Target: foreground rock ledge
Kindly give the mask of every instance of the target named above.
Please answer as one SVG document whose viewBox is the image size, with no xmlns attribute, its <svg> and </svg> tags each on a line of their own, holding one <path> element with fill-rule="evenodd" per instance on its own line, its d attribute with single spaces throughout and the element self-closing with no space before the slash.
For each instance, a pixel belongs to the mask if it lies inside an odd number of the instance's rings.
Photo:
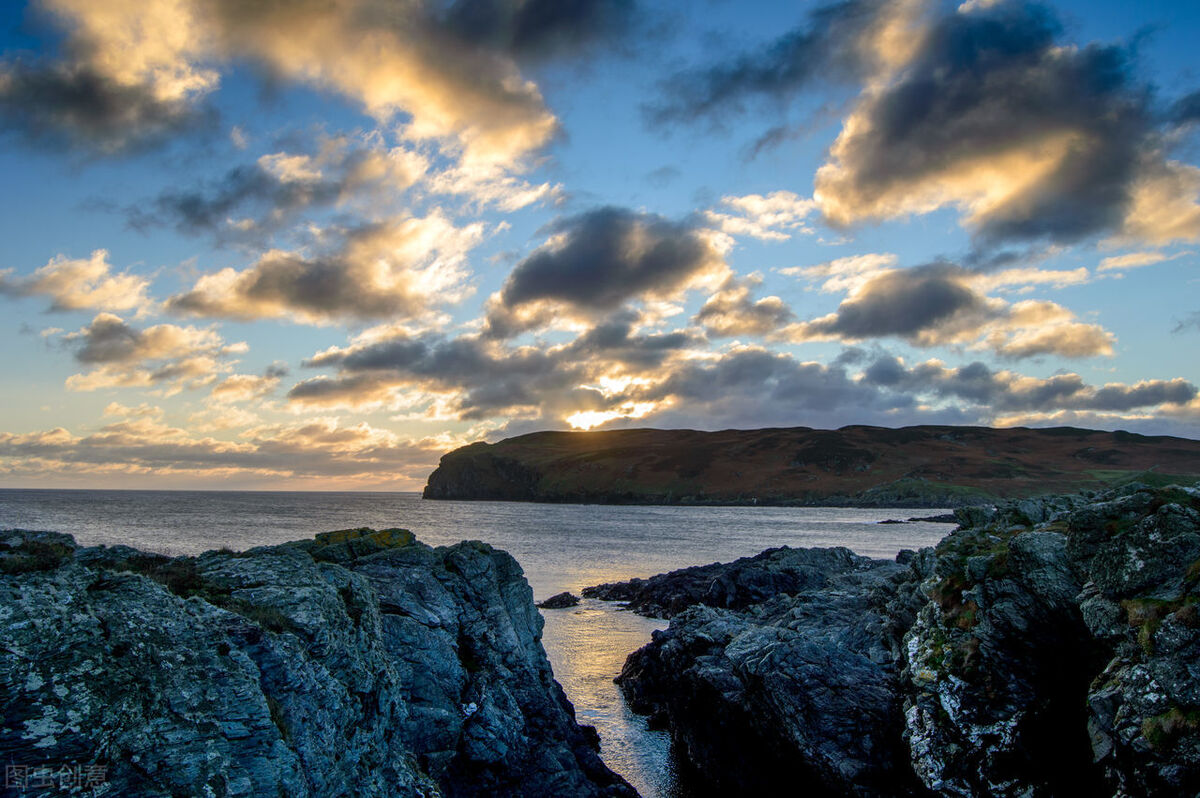
<svg viewBox="0 0 1200 798">
<path fill-rule="evenodd" d="M 780 784 L 803 785 L 805 795 L 1055 796 L 1194 796 L 1200 788 L 1200 486 L 1154 489 L 1135 485 L 1097 495 L 1026 500 L 993 510 L 974 508 L 958 511 L 962 526 L 933 549 L 903 553 L 898 562 L 867 560 L 843 550 L 778 549 L 724 566 L 714 565 L 584 592 L 626 601 L 643 614 L 671 615 L 671 627 L 629 658 L 617 682 L 633 708 L 669 730 L 701 793 L 780 795 Z"/>
<path fill-rule="evenodd" d="M 594 731 L 576 724 L 572 707 L 553 678 L 541 641 L 543 623 L 518 563 L 507 554 L 475 541 L 431 549 L 403 530 L 354 529 L 318 535 L 316 539 L 238 553 L 222 551 L 176 560 L 123 547 L 77 548 L 71 536 L 48 532 L 0 531 L 0 619 L 6 631 L 0 650 L 0 756 L 6 764 L 102 766 L 106 783 L 96 794 L 152 796 L 635 796 L 631 787 L 605 767 L 596 753 Z"/>
</svg>

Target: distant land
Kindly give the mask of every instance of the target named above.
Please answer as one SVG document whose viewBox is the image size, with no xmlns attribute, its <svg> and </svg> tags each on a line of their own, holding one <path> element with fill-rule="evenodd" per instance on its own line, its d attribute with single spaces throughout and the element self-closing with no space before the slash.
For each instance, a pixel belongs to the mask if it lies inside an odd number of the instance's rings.
<svg viewBox="0 0 1200 798">
<path fill-rule="evenodd" d="M 850 425 L 837 430 L 818 430 L 805 427 L 715 431 L 640 429 L 587 432 L 546 431 L 462 447 L 444 455 L 424 490 L 424 498 L 631 504 L 802 505 L 922 507 L 964 506 L 998 500 L 1103 488 L 1135 481 L 1156 485 L 1200 480 L 1200 440 L 1063 427 L 1038 429 L 943 426 L 914 426 L 899 429 Z"/>
</svg>

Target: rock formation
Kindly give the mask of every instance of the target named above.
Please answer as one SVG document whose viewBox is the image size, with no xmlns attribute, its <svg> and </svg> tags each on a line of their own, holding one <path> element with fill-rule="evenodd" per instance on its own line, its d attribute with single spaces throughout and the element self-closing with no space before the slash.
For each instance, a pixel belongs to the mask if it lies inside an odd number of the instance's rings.
<svg viewBox="0 0 1200 798">
<path fill-rule="evenodd" d="M 83 766 L 103 774 L 105 794 L 149 796 L 635 796 L 633 789 L 601 763 L 593 730 L 575 724 L 573 709 L 555 681 L 541 643 L 542 621 L 520 567 L 510 556 L 478 541 L 431 549 L 403 530 L 357 529 L 317 535 L 316 539 L 236 553 L 224 550 L 175 560 L 125 547 L 78 548 L 67 534 L 19 531 L 0 532 L 0 617 L 6 632 L 0 651 L 0 756 L 6 764 Z"/>
<path fill-rule="evenodd" d="M 773 794 L 771 784 L 800 783 L 816 795 L 1056 796 L 1061 795 L 1164 796 L 1197 795 L 1200 780 L 1200 487 L 1153 489 L 1135 484 L 1097 496 L 1048 498 L 959 511 L 962 526 L 933 549 L 905 553 L 893 562 L 779 549 L 725 566 L 704 566 L 705 588 L 695 569 L 603 589 L 645 613 L 672 614 L 671 627 L 629 658 L 618 681 L 632 707 L 668 729 L 703 791 Z M 760 599 L 765 573 L 782 573 L 791 559 L 815 570 Z M 757 603 L 725 598 L 743 592 Z"/>
<path fill-rule="evenodd" d="M 563 591 L 541 602 L 538 602 L 536 606 L 540 609 L 564 609 L 576 606 L 580 603 L 580 598 L 572 594 L 568 591 Z"/>
</svg>

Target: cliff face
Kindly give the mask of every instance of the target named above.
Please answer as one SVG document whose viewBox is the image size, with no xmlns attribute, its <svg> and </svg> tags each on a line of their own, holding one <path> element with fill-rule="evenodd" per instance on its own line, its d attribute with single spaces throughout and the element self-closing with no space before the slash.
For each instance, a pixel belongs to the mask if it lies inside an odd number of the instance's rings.
<svg viewBox="0 0 1200 798">
<path fill-rule="evenodd" d="M 580 726 L 552 673 L 541 642 L 542 621 L 519 565 L 508 555 L 476 541 L 435 549 L 419 543 L 405 530 L 345 530 L 301 542 L 243 552 L 209 552 L 199 557 L 170 559 L 125 548 L 77 548 L 69 535 L 18 531 L 0 532 L 0 617 L 7 632 L 0 650 L 0 756 L 7 764 L 92 766 L 103 770 L 105 794 L 151 796 L 399 796 L 533 795 L 634 796 L 634 791 L 600 762 L 591 731 Z"/>
<path fill-rule="evenodd" d="M 973 508 L 959 511 L 963 525 L 933 549 L 904 553 L 899 562 L 848 560 L 797 549 L 741 561 L 709 574 L 711 581 L 765 583 L 764 570 L 781 583 L 789 569 L 812 568 L 808 576 L 739 611 L 726 601 L 728 587 L 697 594 L 679 573 L 606 590 L 643 603 L 643 611 L 672 607 L 671 627 L 629 658 L 618 682 L 633 708 L 669 728 L 705 794 L 758 790 L 796 778 L 830 795 L 1051 796 L 1073 794 L 1127 796 L 1196 795 L 1200 786 L 1200 488 L 1129 487 L 1089 498 L 1050 498 L 1012 503 L 996 511 Z"/>
<path fill-rule="evenodd" d="M 539 432 L 494 443 L 477 443 L 446 454 L 429 478 L 425 498 L 620 503 L 810 504 L 876 506 L 960 506 L 1051 493 L 1103 488 L 1135 478 L 1160 484 L 1200 479 L 1200 441 L 1073 429 L 1000 429 L 930 426 L 895 429 L 856 426 L 833 431 L 801 428 L 707 432 L 647 429 L 594 432 Z"/>
</svg>

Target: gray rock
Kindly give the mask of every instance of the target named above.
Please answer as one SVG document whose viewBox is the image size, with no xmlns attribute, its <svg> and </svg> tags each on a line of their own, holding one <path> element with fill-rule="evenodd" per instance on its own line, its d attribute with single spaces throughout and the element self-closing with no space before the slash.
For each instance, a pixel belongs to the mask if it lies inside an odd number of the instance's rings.
<svg viewBox="0 0 1200 798">
<path fill-rule="evenodd" d="M 8 763 L 58 762 L 106 768 L 105 795 L 339 796 L 536 795 L 633 796 L 635 791 L 604 766 L 553 676 L 541 643 L 542 622 L 520 568 L 510 556 L 476 541 L 432 550 L 402 530 L 346 530 L 305 541 L 241 553 L 210 552 L 197 558 L 170 559 L 121 547 L 77 550 L 68 538 L 37 533 L 2 533 L 5 572 L 0 582 L 0 618 L 8 632 L 0 654 L 0 756 Z"/>
<path fill-rule="evenodd" d="M 745 608 L 781 594 L 794 594 L 824 586 L 833 575 L 871 570 L 880 566 L 880 562 L 857 555 L 845 548 L 792 548 L 784 546 L 726 564 L 719 563 L 682 569 L 644 579 L 586 587 L 582 592 L 585 597 L 626 602 L 626 608 L 651 617 L 669 618 L 694 604 L 733 609 Z"/>
<path fill-rule="evenodd" d="M 568 591 L 564 591 L 538 603 L 537 607 L 541 609 L 563 609 L 576 606 L 580 603 L 580 598 L 572 594 Z"/>
<path fill-rule="evenodd" d="M 817 794 L 871 795 L 916 793 L 920 788 L 907 766 L 892 648 L 882 642 L 887 634 L 886 603 L 908 569 L 896 563 L 856 557 L 841 549 L 819 557 L 811 550 L 789 550 L 807 564 L 807 590 L 781 594 L 741 612 L 698 604 L 673 616 L 669 630 L 655 634 L 653 642 L 630 657 L 617 681 L 633 709 L 671 731 L 676 748 L 703 777 L 703 794 L 778 794 L 781 784 L 800 784 Z M 740 561 L 713 579 L 728 586 L 744 575 L 757 585 L 759 574 Z"/>
<path fill-rule="evenodd" d="M 717 564 L 605 588 L 641 609 L 666 607 L 673 615 L 670 628 L 628 659 L 619 682 L 632 707 L 670 729 L 678 749 L 707 784 L 732 792 L 774 794 L 776 779 L 798 780 L 832 794 L 916 794 L 1031 797 L 1067 795 L 1168 796 L 1200 794 L 1200 488 L 1128 486 L 1097 495 L 1047 498 L 957 511 L 961 526 L 935 547 L 903 556 L 904 565 L 855 564 L 843 554 L 805 555 L 813 569 L 804 579 L 772 593 L 762 574 L 780 571 L 772 552 L 725 566 Z"/>
</svg>

